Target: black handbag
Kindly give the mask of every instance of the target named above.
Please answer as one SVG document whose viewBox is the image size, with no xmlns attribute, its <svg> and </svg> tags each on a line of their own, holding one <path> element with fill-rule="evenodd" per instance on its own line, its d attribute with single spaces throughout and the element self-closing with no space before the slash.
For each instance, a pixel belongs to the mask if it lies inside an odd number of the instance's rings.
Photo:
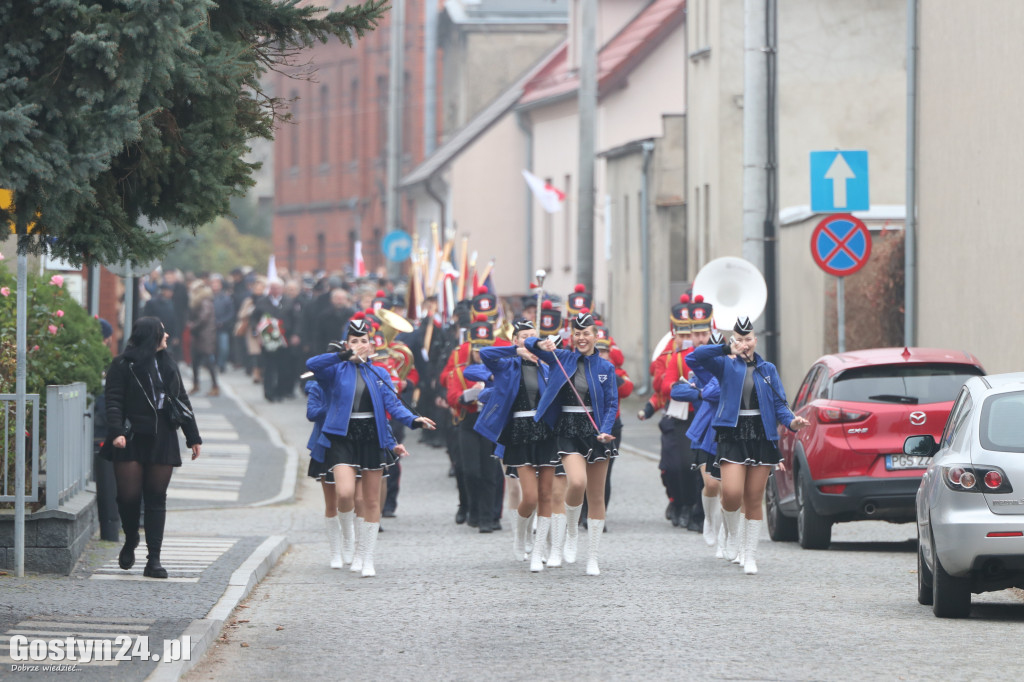
<svg viewBox="0 0 1024 682">
<path fill-rule="evenodd" d="M 169 421 L 175 427 L 180 427 L 189 422 L 194 420 L 194 412 L 177 396 L 168 395 L 165 400 L 167 408 Z"/>
</svg>

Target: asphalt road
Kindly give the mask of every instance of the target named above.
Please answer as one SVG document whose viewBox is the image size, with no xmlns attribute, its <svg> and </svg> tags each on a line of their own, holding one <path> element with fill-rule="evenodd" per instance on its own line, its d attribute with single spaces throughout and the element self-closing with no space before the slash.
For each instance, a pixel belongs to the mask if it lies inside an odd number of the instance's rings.
<svg viewBox="0 0 1024 682">
<path fill-rule="evenodd" d="M 285 440 L 301 450 L 296 503 L 257 509 L 220 510 L 218 521 L 235 534 L 287 534 L 292 547 L 230 619 L 216 645 L 185 679 L 226 680 L 324 678 L 356 679 L 707 679 L 852 680 L 1017 678 L 1019 674 L 1018 644 L 1024 623 L 1024 604 L 1010 591 L 977 596 L 970 620 L 939 620 L 915 601 L 914 527 L 872 522 L 837 525 L 831 550 L 814 552 L 761 539 L 756 577 L 714 557 L 696 534 L 672 528 L 663 517 L 665 501 L 655 462 L 636 454 L 623 454 L 616 465 L 599 578 L 584 576 L 585 550 L 578 564 L 531 575 L 526 563 L 511 559 L 511 525 L 506 518 L 503 532 L 485 535 L 452 523 L 457 497 L 444 452 L 411 442 L 412 456 L 406 459 L 397 519 L 385 519 L 376 554 L 376 579 L 327 568 L 327 547 L 322 528 L 323 500 L 318 486 L 304 477 L 306 425 L 300 400 L 267 405 L 255 391 L 237 387 L 257 415 L 276 425 Z M 627 419 L 625 443 L 652 449 L 658 438 L 652 426 Z M 187 525 L 193 512 L 178 512 L 176 522 Z M 196 520 L 209 519 L 209 512 L 197 512 Z"/>
</svg>

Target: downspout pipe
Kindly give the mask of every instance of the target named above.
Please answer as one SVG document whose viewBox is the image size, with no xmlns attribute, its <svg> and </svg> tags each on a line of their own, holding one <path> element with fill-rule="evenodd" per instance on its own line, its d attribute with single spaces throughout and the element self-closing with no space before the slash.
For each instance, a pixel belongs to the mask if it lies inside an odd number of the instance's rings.
<svg viewBox="0 0 1024 682">
<path fill-rule="evenodd" d="M 525 197 L 526 242 L 525 275 L 525 282 L 529 283 L 534 281 L 534 231 L 533 198 L 530 190 L 528 186 L 524 189 Z M 518 126 L 525 136 L 525 167 L 529 172 L 533 173 L 533 130 L 527 116 L 521 110 L 516 114 Z"/>
<path fill-rule="evenodd" d="M 444 199 L 438 194 L 437 194 L 432 185 L 432 181 L 436 176 L 431 174 L 424 183 L 424 187 L 427 194 L 439 205 L 439 223 L 442 227 L 442 231 L 447 225 L 447 205 Z"/>
<path fill-rule="evenodd" d="M 918 43 L 918 0 L 907 0 L 907 90 L 906 113 L 906 189 L 904 263 L 904 345 L 908 347 L 917 345 L 916 305 L 917 297 L 916 246 L 917 214 L 916 192 L 917 186 L 917 103 L 918 78 L 917 73 L 919 48 Z"/>
<path fill-rule="evenodd" d="M 652 281 L 650 269 L 650 164 L 654 149 L 654 143 L 650 141 L 644 141 L 641 147 L 642 154 L 641 215 L 642 273 L 646 281 Z M 644 365 L 645 370 L 643 386 L 640 395 L 646 395 L 652 391 L 652 379 L 648 360 L 652 354 L 651 331 L 651 308 L 649 296 L 642 296 L 642 337 Z"/>
</svg>

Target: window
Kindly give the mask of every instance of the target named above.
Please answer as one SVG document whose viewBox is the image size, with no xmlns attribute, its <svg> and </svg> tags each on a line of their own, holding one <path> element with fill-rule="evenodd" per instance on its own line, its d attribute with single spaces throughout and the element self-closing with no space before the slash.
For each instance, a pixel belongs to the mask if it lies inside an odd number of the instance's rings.
<svg viewBox="0 0 1024 682">
<path fill-rule="evenodd" d="M 323 232 L 317 234 L 317 270 L 326 270 L 326 238 Z"/>
<path fill-rule="evenodd" d="M 300 133 L 301 109 L 300 105 L 299 94 L 297 90 L 292 90 L 290 95 L 292 116 L 290 135 L 290 168 L 297 169 L 300 163 Z"/>
<path fill-rule="evenodd" d="M 327 85 L 322 85 L 320 89 L 320 139 L 317 141 L 320 149 L 320 163 L 324 165 L 328 164 L 330 160 L 330 105 L 329 90 Z"/>
<path fill-rule="evenodd" d="M 946 363 L 923 363 L 910 365 L 881 365 L 851 369 L 836 376 L 833 384 L 831 399 L 844 401 L 916 405 L 953 401 L 960 388 L 969 377 L 982 375 L 980 368 L 970 365 Z"/>
<path fill-rule="evenodd" d="M 798 410 L 813 399 L 815 385 L 819 382 L 824 369 L 819 365 L 815 365 L 810 369 L 799 389 L 793 407 L 794 411 Z"/>
<path fill-rule="evenodd" d="M 630 219 L 629 196 L 624 194 L 623 199 L 623 250 L 626 269 L 628 271 L 630 267 Z"/>
<path fill-rule="evenodd" d="M 980 436 L 982 446 L 988 450 L 1020 453 L 1024 452 L 1024 392 L 1018 391 L 989 396 L 984 402 L 981 415 Z"/>
<path fill-rule="evenodd" d="M 360 155 L 359 142 L 360 138 L 359 129 L 359 82 L 358 78 L 354 78 L 351 82 L 349 129 L 349 151 L 347 160 L 354 165 L 354 170 L 358 173 L 358 166 L 360 159 Z"/>
</svg>

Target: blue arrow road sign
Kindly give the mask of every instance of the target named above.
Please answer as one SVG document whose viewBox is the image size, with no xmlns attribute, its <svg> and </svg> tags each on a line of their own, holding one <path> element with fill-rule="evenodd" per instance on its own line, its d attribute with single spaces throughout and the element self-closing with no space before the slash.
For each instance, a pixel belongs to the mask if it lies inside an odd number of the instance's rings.
<svg viewBox="0 0 1024 682">
<path fill-rule="evenodd" d="M 391 261 L 400 262 L 404 261 L 410 257 L 412 249 L 412 237 L 407 233 L 400 230 L 396 230 L 388 233 L 382 241 L 382 250 L 386 258 Z"/>
<path fill-rule="evenodd" d="M 811 211 L 816 212 L 838 212 L 865 211 L 870 209 L 868 159 L 868 151 L 814 151 L 810 153 L 811 177 Z"/>
</svg>

